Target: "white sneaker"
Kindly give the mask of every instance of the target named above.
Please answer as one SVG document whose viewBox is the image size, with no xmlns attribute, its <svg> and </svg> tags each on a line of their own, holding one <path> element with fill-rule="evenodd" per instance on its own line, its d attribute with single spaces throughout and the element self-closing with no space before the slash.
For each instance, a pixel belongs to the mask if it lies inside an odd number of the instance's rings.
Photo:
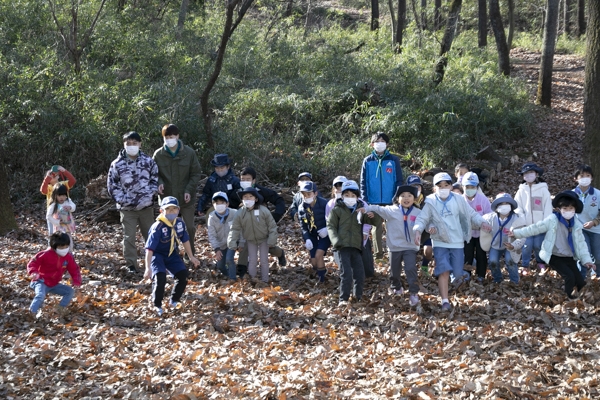
<svg viewBox="0 0 600 400">
<path fill-rule="evenodd" d="M 156 313 L 157 311 L 158 316 L 162 316 L 164 311 L 163 310 L 161 307 L 155 307 Z"/>
<path fill-rule="evenodd" d="M 403 296 L 404 294 L 404 289 L 402 288 L 398 289 L 394 289 L 393 292 L 394 296 Z"/>
<path fill-rule="evenodd" d="M 170 307 L 174 309 L 178 309 L 182 307 L 182 306 L 181 302 L 175 302 L 171 300 L 170 303 Z"/>
<path fill-rule="evenodd" d="M 340 300 L 338 304 L 339 307 L 344 307 L 348 306 L 349 302 L 345 300 Z"/>
<path fill-rule="evenodd" d="M 415 295 L 410 295 L 409 300 L 410 307 L 411 306 L 416 306 L 419 302 L 419 298 L 418 294 L 413 294 Z"/>
</svg>

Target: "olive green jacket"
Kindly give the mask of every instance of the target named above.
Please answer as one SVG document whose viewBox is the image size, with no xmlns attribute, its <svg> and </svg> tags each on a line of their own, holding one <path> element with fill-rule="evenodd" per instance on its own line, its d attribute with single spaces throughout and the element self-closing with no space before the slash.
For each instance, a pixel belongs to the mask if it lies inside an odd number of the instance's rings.
<svg viewBox="0 0 600 400">
<path fill-rule="evenodd" d="M 257 204 L 251 211 L 244 207 L 240 208 L 236 213 L 233 219 L 232 225 L 229 232 L 227 242 L 229 249 L 236 249 L 243 246 L 245 241 L 255 244 L 259 244 L 264 242 L 268 242 L 269 247 L 274 247 L 277 243 L 277 225 L 268 208 Z"/>
<path fill-rule="evenodd" d="M 345 204 L 342 199 L 338 199 L 327 220 L 327 228 L 332 247 L 336 250 L 346 247 L 353 247 L 362 251 L 363 241 L 363 224 L 375 224 L 382 220 L 378 214 L 374 214 L 374 218 L 370 218 L 362 213 L 358 214 L 356 210 L 365 207 L 365 204 L 359 199 L 355 211 L 351 211 Z"/>
<path fill-rule="evenodd" d="M 181 140 L 178 141 L 179 149 L 174 158 L 163 146 L 154 152 L 153 158 L 158 167 L 158 185 L 164 185 L 164 190 L 162 196 L 172 196 L 177 198 L 182 208 L 185 205 L 184 194 L 188 192 L 191 196 L 191 200 L 188 204 L 192 204 L 195 208 L 197 190 L 201 176 L 201 167 L 195 151 L 191 147 L 184 145 Z"/>
</svg>

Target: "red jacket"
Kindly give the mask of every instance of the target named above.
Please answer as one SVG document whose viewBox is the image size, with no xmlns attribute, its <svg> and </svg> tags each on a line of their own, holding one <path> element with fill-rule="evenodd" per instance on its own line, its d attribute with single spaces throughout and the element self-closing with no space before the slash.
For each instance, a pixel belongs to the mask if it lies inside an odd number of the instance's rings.
<svg viewBox="0 0 600 400">
<path fill-rule="evenodd" d="M 54 287 L 61 281 L 66 270 L 69 272 L 74 286 L 81 286 L 81 277 L 80 270 L 71 253 L 68 253 L 65 257 L 60 257 L 53 249 L 49 248 L 36 254 L 28 263 L 27 270 L 30 275 L 38 274 L 40 277 L 34 280 L 43 279 L 45 284 L 49 287 Z"/>
</svg>

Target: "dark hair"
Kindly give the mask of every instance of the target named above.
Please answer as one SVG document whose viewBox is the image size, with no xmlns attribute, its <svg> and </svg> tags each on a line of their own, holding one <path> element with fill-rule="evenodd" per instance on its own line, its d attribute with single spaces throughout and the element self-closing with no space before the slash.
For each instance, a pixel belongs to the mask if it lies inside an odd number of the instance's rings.
<svg viewBox="0 0 600 400">
<path fill-rule="evenodd" d="M 371 139 L 371 143 L 373 143 L 380 139 L 382 139 L 387 143 L 389 143 L 389 136 L 383 132 L 380 131 L 372 135 Z"/>
<path fill-rule="evenodd" d="M 593 173 L 592 168 L 588 165 L 579 165 L 574 173 L 574 177 L 576 180 L 578 176 L 583 174 L 584 173 L 589 173 L 593 178 Z"/>
<path fill-rule="evenodd" d="M 162 135 L 163 137 L 175 135 L 178 136 L 179 134 L 179 130 L 177 126 L 173 124 L 168 124 L 162 127 Z"/>
<path fill-rule="evenodd" d="M 456 173 L 462 168 L 466 168 L 469 172 L 470 170 L 468 164 L 464 163 L 460 163 L 455 166 L 455 173 Z"/>
<path fill-rule="evenodd" d="M 138 133 L 134 131 L 131 131 L 123 135 L 123 142 L 127 142 L 129 140 L 134 140 L 138 142 L 140 142 L 142 141 L 141 137 Z"/>
<path fill-rule="evenodd" d="M 464 195 L 464 191 L 461 184 L 458 182 L 452 184 L 452 189 L 450 190 L 454 190 L 456 189 L 460 191 L 462 195 L 463 193 Z"/>
<path fill-rule="evenodd" d="M 561 208 L 571 206 L 575 207 L 576 210 L 578 205 L 577 199 L 565 196 L 560 198 L 557 202 L 557 208 Z"/>
<path fill-rule="evenodd" d="M 242 169 L 240 173 L 240 176 L 245 175 L 251 175 L 252 177 L 252 179 L 256 179 L 256 172 L 254 168 L 247 166 Z"/>
<path fill-rule="evenodd" d="M 50 237 L 49 244 L 50 242 L 50 247 L 54 250 L 55 250 L 60 246 L 70 245 L 70 239 L 69 235 L 64 232 L 58 231 L 53 233 Z"/>
<path fill-rule="evenodd" d="M 58 207 L 57 196 L 61 195 L 65 195 L 69 196 L 68 192 L 68 188 L 65 184 L 59 183 L 58 183 L 54 185 L 53 191 L 51 196 L 52 202 L 54 205 L 53 213 L 55 213 L 58 211 Z"/>
</svg>

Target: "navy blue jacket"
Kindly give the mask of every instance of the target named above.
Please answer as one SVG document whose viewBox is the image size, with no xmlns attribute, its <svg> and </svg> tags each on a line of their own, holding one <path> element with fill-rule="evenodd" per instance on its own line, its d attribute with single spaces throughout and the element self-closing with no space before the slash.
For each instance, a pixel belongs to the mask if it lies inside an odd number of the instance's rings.
<svg viewBox="0 0 600 400">
<path fill-rule="evenodd" d="M 204 212 L 208 209 L 212 202 L 212 197 L 215 193 L 220 191 L 225 192 L 230 200 L 233 196 L 237 196 L 236 192 L 240 187 L 240 181 L 238 177 L 234 175 L 231 169 L 229 169 L 226 175 L 220 178 L 214 171 L 209 177 L 203 189 L 203 193 L 198 202 L 197 209 L 198 212 Z"/>
<path fill-rule="evenodd" d="M 316 200 L 309 206 L 303 202 L 298 205 L 298 218 L 301 224 L 302 232 L 302 236 L 304 240 L 312 239 L 317 235 L 317 231 L 327 227 L 325 212 L 328 200 L 317 196 Z M 314 224 L 316 227 L 311 228 L 308 216 L 309 216 L 307 209 L 311 208 L 314 215 Z"/>
</svg>

